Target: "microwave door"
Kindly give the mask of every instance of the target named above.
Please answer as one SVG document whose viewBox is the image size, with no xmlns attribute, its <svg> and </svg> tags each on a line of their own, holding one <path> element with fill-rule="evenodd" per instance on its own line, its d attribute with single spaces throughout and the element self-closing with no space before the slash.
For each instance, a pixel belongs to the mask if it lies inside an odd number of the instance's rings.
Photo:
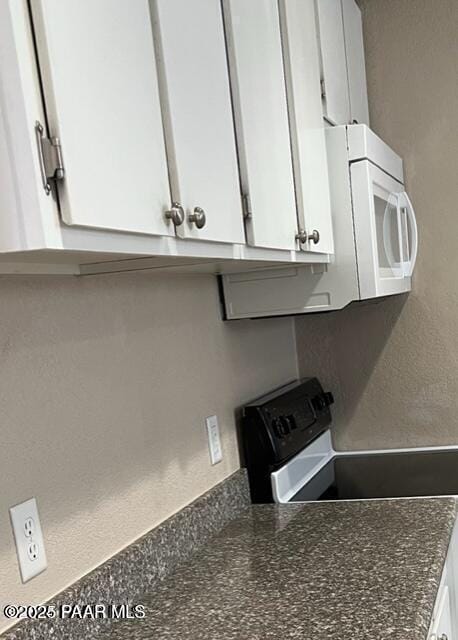
<svg viewBox="0 0 458 640">
<path fill-rule="evenodd" d="M 406 278 L 406 263 L 404 251 L 405 237 L 400 196 L 404 191 L 403 185 L 367 160 L 351 163 L 351 181 L 352 187 L 354 228 L 361 298 L 365 299 L 394 294 L 410 290 L 410 278 Z"/>
</svg>

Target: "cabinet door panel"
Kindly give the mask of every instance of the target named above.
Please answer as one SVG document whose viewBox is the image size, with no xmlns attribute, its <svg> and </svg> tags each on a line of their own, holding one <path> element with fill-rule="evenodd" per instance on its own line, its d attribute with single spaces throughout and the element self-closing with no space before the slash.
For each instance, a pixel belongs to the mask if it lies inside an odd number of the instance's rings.
<svg viewBox="0 0 458 640">
<path fill-rule="evenodd" d="M 170 168 L 173 199 L 181 203 L 186 212 L 186 220 L 177 230 L 180 236 L 232 243 L 245 243 L 234 128 L 221 5 L 218 0 L 157 0 L 153 3 L 154 25 L 160 74 L 161 93 L 164 108 L 167 146 Z M 206 215 L 206 224 L 201 230 L 187 220 L 196 206 L 202 208 Z"/>
<path fill-rule="evenodd" d="M 301 245 L 304 250 L 325 253 L 333 253 L 333 238 L 326 143 L 322 113 L 318 49 L 314 0 L 280 0 L 280 11 L 284 51 L 288 103 L 299 226 L 310 234 L 316 229 L 319 233 L 319 242 L 315 244 L 311 240 Z"/>
<path fill-rule="evenodd" d="M 248 241 L 253 246 L 294 250 L 296 246 L 297 223 L 291 153 L 278 9 L 277 0 L 223 0 L 228 47 L 243 191 L 248 196 L 251 215 L 246 222 Z"/>
<path fill-rule="evenodd" d="M 350 120 L 357 123 L 369 125 L 369 115 L 364 51 L 361 11 L 354 0 L 342 0 L 342 7 L 345 41 L 348 76 L 350 111 Z"/>
<path fill-rule="evenodd" d="M 344 34 L 343 25 L 342 8 L 340 0 L 315 0 L 318 14 L 319 32 L 322 67 L 322 78 L 324 82 L 324 88 L 323 107 L 324 115 L 332 124 L 348 124 L 350 120 L 350 111 Z"/>
<path fill-rule="evenodd" d="M 432 640 L 446 640 L 453 640 L 455 635 L 452 627 L 452 623 L 449 590 L 448 586 L 444 586 L 439 594 L 437 608 L 431 628 L 431 632 L 429 638 Z"/>
<path fill-rule="evenodd" d="M 80 0 L 73 2 L 58 0 L 36 0 L 31 3 L 37 39 L 39 57 L 51 135 L 60 135 L 67 178 L 58 185 L 62 217 L 67 224 L 162 235 L 174 235 L 174 227 L 164 219 L 164 209 L 170 207 L 170 195 L 150 12 L 148 0 Z"/>
</svg>

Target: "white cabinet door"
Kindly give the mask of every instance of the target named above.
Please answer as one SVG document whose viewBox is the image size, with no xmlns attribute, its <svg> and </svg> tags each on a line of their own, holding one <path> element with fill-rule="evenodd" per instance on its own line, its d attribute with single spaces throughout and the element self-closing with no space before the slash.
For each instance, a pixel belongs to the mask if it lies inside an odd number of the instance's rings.
<svg viewBox="0 0 458 640">
<path fill-rule="evenodd" d="M 323 97 L 323 112 L 326 119 L 333 124 L 348 124 L 350 120 L 350 108 L 348 86 L 345 44 L 343 24 L 342 8 L 340 0 L 315 0 L 318 14 L 319 33 L 322 67 Z"/>
<path fill-rule="evenodd" d="M 361 11 L 354 0 L 341 0 L 343 17 L 348 78 L 350 113 L 350 122 L 369 125 L 369 114 L 365 62 L 362 23 Z"/>
<path fill-rule="evenodd" d="M 434 615 L 434 619 L 430 630 L 429 640 L 453 640 L 454 638 L 450 602 L 449 590 L 448 586 L 444 586 L 440 592 L 438 598 L 437 608 Z"/>
<path fill-rule="evenodd" d="M 249 212 L 246 222 L 247 235 L 249 244 L 260 247 L 294 250 L 296 246 L 297 222 L 291 152 L 278 7 L 277 0 L 223 0 L 235 113 L 242 186 Z"/>
<path fill-rule="evenodd" d="M 182 237 L 234 243 L 245 243 L 240 188 L 222 12 L 219 0 L 156 0 L 152 3 L 154 16 L 154 29 L 160 74 L 161 94 L 164 108 L 166 137 L 173 199 L 182 205 L 186 214 L 184 223 L 176 229 Z M 197 206 L 205 212 L 205 224 L 200 228 L 188 218 Z"/>
<path fill-rule="evenodd" d="M 324 126 L 322 115 L 319 61 L 314 0 L 280 0 L 280 11 L 289 115 L 299 228 L 304 229 L 309 239 L 300 246 L 305 250 L 332 254 L 334 249 L 330 199 L 328 168 Z"/>
<path fill-rule="evenodd" d="M 174 226 L 164 218 L 164 210 L 171 205 L 150 12 L 148 0 L 80 0 L 73 2 L 58 0 L 33 0 L 32 7 L 50 134 L 61 138 L 66 177 L 58 186 L 62 218 L 66 224 L 162 235 L 175 235 Z"/>
</svg>

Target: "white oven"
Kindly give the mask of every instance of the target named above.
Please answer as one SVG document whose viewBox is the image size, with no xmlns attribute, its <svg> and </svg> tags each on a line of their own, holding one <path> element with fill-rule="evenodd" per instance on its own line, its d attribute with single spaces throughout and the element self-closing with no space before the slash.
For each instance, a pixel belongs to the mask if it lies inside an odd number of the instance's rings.
<svg viewBox="0 0 458 640">
<path fill-rule="evenodd" d="M 317 378 L 306 378 L 289 384 L 249 403 L 243 409 L 240 439 L 243 449 L 242 457 L 248 472 L 252 502 L 257 503 L 283 503 L 322 500 L 343 500 L 458 495 L 458 446 L 426 447 L 356 451 L 335 451 L 332 444 L 330 428 L 332 419 L 331 413 L 332 393 L 324 391 Z"/>
</svg>

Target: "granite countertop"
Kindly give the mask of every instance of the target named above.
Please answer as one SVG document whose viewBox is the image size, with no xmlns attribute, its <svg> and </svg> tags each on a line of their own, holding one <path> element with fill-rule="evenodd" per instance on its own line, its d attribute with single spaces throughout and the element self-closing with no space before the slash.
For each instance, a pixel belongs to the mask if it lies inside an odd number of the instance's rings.
<svg viewBox="0 0 458 640">
<path fill-rule="evenodd" d="M 376 640 L 391 638 L 406 640 L 423 640 L 426 636 L 456 513 L 456 501 L 452 498 L 337 502 L 253 506 L 226 526 L 206 547 L 155 588 L 143 601 L 147 607 L 145 620 L 118 621 L 104 637 L 113 640 L 278 640 L 295 639 L 312 640 Z"/>
</svg>

